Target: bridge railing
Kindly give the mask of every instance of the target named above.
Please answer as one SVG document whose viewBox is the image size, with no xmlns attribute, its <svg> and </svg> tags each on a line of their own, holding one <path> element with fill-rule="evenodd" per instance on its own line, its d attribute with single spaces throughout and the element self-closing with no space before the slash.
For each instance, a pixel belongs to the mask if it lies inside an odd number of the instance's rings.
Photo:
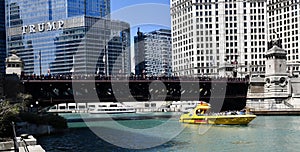
<svg viewBox="0 0 300 152">
<path fill-rule="evenodd" d="M 248 79 L 246 78 L 238 78 L 214 77 L 210 77 L 202 76 L 198 77 L 188 76 L 179 76 L 181 77 L 173 76 L 169 76 L 171 77 L 165 76 L 154 76 L 136 75 L 127 76 L 119 75 L 115 76 L 111 76 L 95 75 L 97 74 L 91 75 L 70 75 L 72 74 L 64 75 L 60 75 L 58 74 L 54 75 L 48 74 L 50 75 L 41 75 L 41 76 L 32 74 L 34 75 L 21 75 L 20 79 L 23 80 L 161 80 L 180 81 L 209 81 L 214 80 L 214 81 L 227 79 L 227 81 L 248 81 Z"/>
</svg>

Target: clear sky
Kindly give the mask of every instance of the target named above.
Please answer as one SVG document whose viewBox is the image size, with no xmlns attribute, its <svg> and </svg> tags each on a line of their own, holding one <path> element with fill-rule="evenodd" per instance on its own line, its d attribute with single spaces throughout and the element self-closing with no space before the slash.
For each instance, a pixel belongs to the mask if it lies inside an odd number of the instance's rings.
<svg viewBox="0 0 300 152">
<path fill-rule="evenodd" d="M 137 11 L 140 7 L 141 11 L 142 12 L 136 12 L 136 11 L 132 14 L 138 14 L 142 13 L 144 17 L 144 20 L 140 22 L 145 22 L 145 24 L 138 24 L 132 23 L 129 18 L 128 20 L 126 17 L 119 17 L 118 15 L 117 19 L 127 22 L 131 23 L 131 32 L 132 36 L 136 35 L 137 29 L 139 27 L 140 27 L 142 32 L 149 32 L 158 29 L 162 28 L 166 28 L 170 29 L 170 22 L 171 24 L 170 17 L 170 12 L 169 10 L 170 0 L 111 0 L 111 7 L 112 15 L 113 17 L 115 13 L 116 15 L 120 10 L 129 9 L 132 7 Z M 156 17 L 159 16 L 158 20 L 162 21 L 163 20 L 164 22 L 160 24 L 155 23 L 151 24 L 150 20 Z M 158 8 L 154 6 L 155 7 L 149 6 L 151 4 L 150 3 L 159 5 L 164 6 Z M 152 11 L 145 11 L 141 9 L 147 9 L 147 6 L 151 7 L 152 7 Z M 146 20 L 150 21 L 146 23 L 145 20 Z M 113 19 L 115 19 L 114 16 Z"/>
<path fill-rule="evenodd" d="M 111 8 L 112 12 L 121 8 L 126 7 L 132 5 L 140 4 L 151 3 L 156 3 L 169 5 L 170 4 L 170 0 L 111 0 Z"/>
<path fill-rule="evenodd" d="M 131 39 L 131 69 L 134 73 L 134 60 L 133 62 L 134 56 L 134 38 L 137 34 L 137 28 L 140 27 L 141 32 L 149 32 L 163 28 L 167 29 L 171 29 L 170 3 L 170 0 L 111 0 L 111 18 L 114 20 L 119 20 L 124 21 L 129 23 L 131 27 L 130 29 Z"/>
<path fill-rule="evenodd" d="M 124 21 L 129 23 L 131 27 L 131 56 L 132 60 L 131 67 L 132 72 L 134 72 L 134 46 L 133 39 L 137 32 L 137 28 L 140 27 L 141 32 L 148 32 L 156 30 L 163 28 L 168 29 L 170 29 L 171 25 L 170 8 L 170 0 L 111 0 L 111 18 L 115 20 L 119 20 Z"/>
</svg>

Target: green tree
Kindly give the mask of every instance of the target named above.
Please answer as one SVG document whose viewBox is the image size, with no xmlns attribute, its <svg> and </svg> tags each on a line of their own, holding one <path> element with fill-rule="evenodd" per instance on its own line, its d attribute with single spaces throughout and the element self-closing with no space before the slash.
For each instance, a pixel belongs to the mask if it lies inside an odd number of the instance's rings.
<svg viewBox="0 0 300 152">
<path fill-rule="evenodd" d="M 17 121 L 20 107 L 16 104 L 13 105 L 8 102 L 10 101 L 4 101 L 0 103 L 0 137 L 12 137 L 13 134 L 12 125 L 11 126 L 12 121 Z"/>
</svg>

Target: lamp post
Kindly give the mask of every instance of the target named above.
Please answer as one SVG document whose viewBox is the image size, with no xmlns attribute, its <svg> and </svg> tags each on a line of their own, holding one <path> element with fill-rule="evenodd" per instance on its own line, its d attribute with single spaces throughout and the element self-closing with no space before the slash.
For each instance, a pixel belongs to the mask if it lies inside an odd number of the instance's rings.
<svg viewBox="0 0 300 152">
<path fill-rule="evenodd" d="M 233 77 L 236 78 L 237 77 L 238 69 L 238 61 L 236 60 L 231 63 L 234 64 L 233 73 Z"/>
<path fill-rule="evenodd" d="M 31 103 L 30 108 L 30 112 L 33 112 L 33 105 Z"/>
<path fill-rule="evenodd" d="M 38 106 L 39 102 L 37 100 L 35 103 L 36 109 L 36 113 L 38 113 L 39 105 Z"/>
<path fill-rule="evenodd" d="M 41 60 L 41 50 L 39 50 L 39 66 L 40 78 L 42 73 Z"/>
<path fill-rule="evenodd" d="M 105 65 L 104 69 L 105 75 L 107 78 L 109 75 L 109 68 L 107 67 L 109 67 L 108 63 L 109 65 L 108 60 L 108 43 L 106 35 L 107 34 L 106 29 L 107 31 L 107 21 L 108 20 L 104 19 L 104 37 L 105 43 L 104 48 L 105 46 L 104 50 L 105 48 L 104 53 L 104 67 Z"/>
<path fill-rule="evenodd" d="M 109 74 L 108 73 L 109 70 L 108 69 L 108 51 L 107 53 L 108 47 L 107 49 L 108 45 L 106 44 L 105 45 L 105 50 L 104 54 L 105 52 L 104 59 L 104 64 L 105 68 L 104 66 L 104 71 L 106 78 Z M 106 43 L 108 42 L 104 42 Z"/>
<path fill-rule="evenodd" d="M 16 135 L 15 127 L 15 123 L 13 121 L 11 124 L 13 129 L 13 133 L 14 137 L 13 138 L 14 146 L 14 150 L 15 152 L 19 152 L 19 146 Z"/>
</svg>

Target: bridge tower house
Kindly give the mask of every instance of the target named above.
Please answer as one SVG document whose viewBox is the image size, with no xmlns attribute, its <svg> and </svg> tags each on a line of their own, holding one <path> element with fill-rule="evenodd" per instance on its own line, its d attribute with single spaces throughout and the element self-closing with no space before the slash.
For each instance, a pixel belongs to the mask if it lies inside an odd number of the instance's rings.
<svg viewBox="0 0 300 152">
<path fill-rule="evenodd" d="M 12 55 L 6 58 L 5 62 L 6 64 L 6 74 L 16 74 L 20 77 L 23 71 L 23 63 L 20 57 L 17 56 L 16 51 L 12 51 Z"/>
<path fill-rule="evenodd" d="M 291 97 L 291 87 L 290 78 L 288 77 L 289 73 L 287 72 L 287 68 L 286 63 L 287 59 L 286 54 L 287 56 L 287 51 L 281 48 L 276 45 L 275 44 L 272 48 L 267 51 L 265 56 L 266 58 L 266 62 L 265 66 L 266 66 L 265 80 L 264 91 L 264 95 L 265 99 L 271 101 L 269 100 L 274 101 L 278 104 L 281 103 L 290 97 Z"/>
</svg>

